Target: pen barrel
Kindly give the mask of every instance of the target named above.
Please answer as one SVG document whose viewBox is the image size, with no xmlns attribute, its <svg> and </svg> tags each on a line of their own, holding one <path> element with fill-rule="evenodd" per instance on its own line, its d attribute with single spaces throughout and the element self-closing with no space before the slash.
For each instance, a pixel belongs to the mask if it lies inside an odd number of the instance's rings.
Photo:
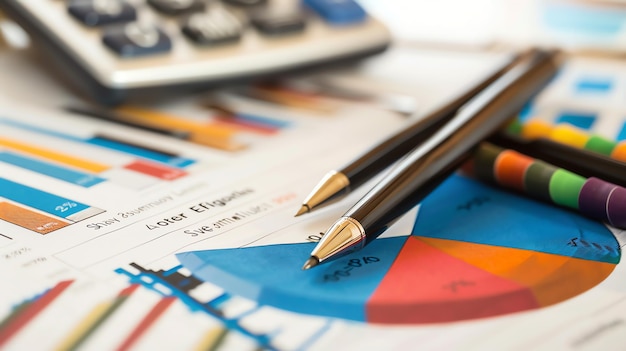
<svg viewBox="0 0 626 351">
<path fill-rule="evenodd" d="M 537 50 L 509 71 L 469 102 L 447 123 L 424 143 L 413 150 L 407 155 L 369 192 L 344 215 L 360 222 L 366 232 L 368 242 L 383 232 L 403 214 L 420 202 L 462 164 L 471 154 L 478 144 L 500 128 L 521 110 L 524 105 L 547 84 L 557 71 L 556 52 Z"/>
<path fill-rule="evenodd" d="M 368 180 L 372 174 L 378 174 L 423 142 L 450 120 L 461 107 L 486 88 L 507 71 L 519 60 L 522 55 L 516 54 L 508 58 L 501 67 L 493 71 L 490 75 L 467 90 L 456 96 L 450 101 L 436 108 L 425 116 L 391 137 L 369 149 L 357 159 L 349 164 L 339 171 L 350 179 L 350 188 L 357 188 Z"/>
</svg>

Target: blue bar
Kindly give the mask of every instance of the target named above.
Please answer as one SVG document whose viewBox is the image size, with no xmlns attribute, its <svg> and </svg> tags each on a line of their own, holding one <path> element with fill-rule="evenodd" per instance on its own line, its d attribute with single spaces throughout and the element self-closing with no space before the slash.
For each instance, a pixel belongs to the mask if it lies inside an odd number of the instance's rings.
<svg viewBox="0 0 626 351">
<path fill-rule="evenodd" d="M 5 151 L 0 152 L 0 161 L 20 167 L 70 183 L 87 188 L 105 181 L 105 179 L 90 174 L 77 171 L 46 162 Z"/>
<path fill-rule="evenodd" d="M 82 139 L 65 133 L 54 131 L 24 123 L 12 120 L 0 118 L 0 123 L 13 127 L 45 135 L 59 138 L 67 140 L 79 142 L 83 141 Z"/>
<path fill-rule="evenodd" d="M 101 137 L 93 137 L 85 140 L 88 143 L 104 147 L 143 158 L 148 159 L 174 167 L 179 168 L 184 168 L 196 162 L 193 160 L 173 155 L 169 155 L 164 153 L 128 144 L 118 141 Z"/>
<path fill-rule="evenodd" d="M 2 178 L 0 178 L 0 197 L 2 197 L 62 218 L 67 218 L 88 208 L 88 206 L 69 199 L 61 197 Z"/>
<path fill-rule="evenodd" d="M 64 133 L 50 130 L 12 120 L 0 118 L 0 123 L 10 126 L 30 131 L 71 141 L 91 144 L 130 154 L 178 168 L 183 168 L 195 163 L 193 159 L 183 158 L 175 155 L 148 149 L 143 147 L 127 144 L 122 142 L 96 136 L 85 139 L 74 136 Z"/>
<path fill-rule="evenodd" d="M 235 116 L 239 120 L 255 124 L 269 127 L 279 129 L 284 128 L 290 125 L 290 122 L 279 120 L 273 119 L 266 117 L 255 115 L 244 113 L 236 113 Z"/>
<path fill-rule="evenodd" d="M 604 79 L 598 78 L 594 79 L 588 78 L 583 78 L 576 82 L 575 87 L 576 91 L 580 93 L 591 93 L 604 94 L 609 93 L 613 86 L 613 82 L 610 78 Z"/>
</svg>

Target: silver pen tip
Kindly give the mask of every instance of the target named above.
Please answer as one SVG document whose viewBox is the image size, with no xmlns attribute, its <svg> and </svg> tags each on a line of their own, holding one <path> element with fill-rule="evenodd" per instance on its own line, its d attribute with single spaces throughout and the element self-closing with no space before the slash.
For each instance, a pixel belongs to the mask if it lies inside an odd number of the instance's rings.
<svg viewBox="0 0 626 351">
<path fill-rule="evenodd" d="M 296 214 L 295 217 L 299 216 L 310 211 L 310 209 L 308 205 L 303 204 L 299 210 Z"/>
<path fill-rule="evenodd" d="M 305 263 L 302 268 L 302 270 L 307 270 L 318 265 L 319 264 L 319 260 L 317 257 L 313 256 L 311 256 Z"/>
</svg>

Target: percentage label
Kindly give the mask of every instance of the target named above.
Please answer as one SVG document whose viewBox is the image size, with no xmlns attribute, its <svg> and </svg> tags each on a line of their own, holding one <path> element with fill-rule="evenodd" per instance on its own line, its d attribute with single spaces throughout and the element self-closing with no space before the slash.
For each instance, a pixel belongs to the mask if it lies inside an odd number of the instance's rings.
<svg viewBox="0 0 626 351">
<path fill-rule="evenodd" d="M 465 210 L 469 211 L 474 208 L 477 207 L 481 206 L 486 203 L 488 203 L 492 199 L 487 196 L 477 196 L 472 199 L 468 201 L 465 203 L 457 205 L 457 210 Z"/>
<path fill-rule="evenodd" d="M 324 282 L 337 282 L 344 278 L 351 276 L 353 272 L 353 270 L 361 268 L 373 263 L 379 262 L 380 260 L 378 257 L 368 256 L 366 257 L 350 259 L 344 267 L 336 270 L 332 273 L 326 274 L 322 277 Z"/>
<path fill-rule="evenodd" d="M 443 285 L 443 289 L 448 290 L 453 293 L 457 293 L 460 289 L 475 286 L 475 282 L 461 279 L 459 280 L 453 281 L 447 284 Z"/>
<path fill-rule="evenodd" d="M 64 212 L 68 211 L 68 210 L 77 206 L 78 205 L 74 202 L 68 202 L 70 201 L 62 203 L 62 204 L 55 207 L 55 211 Z"/>
<path fill-rule="evenodd" d="M 616 247 L 612 247 L 607 245 L 603 245 L 595 242 L 591 242 L 581 238 L 577 237 L 573 237 L 567 242 L 566 246 L 577 247 L 582 247 L 586 249 L 593 250 L 597 252 L 608 252 L 613 255 L 618 255 L 620 250 L 619 245 Z"/>
</svg>

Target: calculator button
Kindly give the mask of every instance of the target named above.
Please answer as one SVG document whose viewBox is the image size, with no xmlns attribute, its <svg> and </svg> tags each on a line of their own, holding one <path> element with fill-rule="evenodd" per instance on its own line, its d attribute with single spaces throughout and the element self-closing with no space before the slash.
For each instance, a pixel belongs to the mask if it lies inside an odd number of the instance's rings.
<svg viewBox="0 0 626 351">
<path fill-rule="evenodd" d="M 360 5 L 353 0 L 304 0 L 305 4 L 312 9 L 328 23 L 337 25 L 350 24 L 361 22 L 366 19 L 366 12 Z"/>
<path fill-rule="evenodd" d="M 120 0 L 79 0 L 70 2 L 68 6 L 68 12 L 87 26 L 98 26 L 108 24 L 134 21 L 137 16 L 135 8 L 124 1 Z"/>
<path fill-rule="evenodd" d="M 267 0 L 222 0 L 226 3 L 235 6 L 246 7 L 263 5 L 267 3 Z"/>
<path fill-rule="evenodd" d="M 177 15 L 201 11 L 205 8 L 205 3 L 201 0 L 148 0 L 148 3 L 157 10 L 162 13 L 170 15 Z"/>
<path fill-rule="evenodd" d="M 133 22 L 120 27 L 112 28 L 108 30 L 104 33 L 103 40 L 104 44 L 113 50 L 119 55 L 123 57 L 132 57 L 160 53 L 166 52 L 170 50 L 172 46 L 170 38 L 161 30 L 157 27 L 149 24 L 137 22 Z"/>
<path fill-rule="evenodd" d="M 242 26 L 239 20 L 230 12 L 222 8 L 213 8 L 206 12 L 191 14 L 184 22 L 182 28 L 183 33 L 189 37 L 193 41 L 199 44 L 219 44 L 233 42 L 240 39 L 242 32 Z"/>
<path fill-rule="evenodd" d="M 270 11 L 258 11 L 251 15 L 250 21 L 257 29 L 262 34 L 270 36 L 274 36 L 298 33 L 302 32 L 305 28 L 306 24 L 305 19 L 302 13 L 295 11 L 289 11 L 289 12 L 269 10 Z"/>
</svg>

